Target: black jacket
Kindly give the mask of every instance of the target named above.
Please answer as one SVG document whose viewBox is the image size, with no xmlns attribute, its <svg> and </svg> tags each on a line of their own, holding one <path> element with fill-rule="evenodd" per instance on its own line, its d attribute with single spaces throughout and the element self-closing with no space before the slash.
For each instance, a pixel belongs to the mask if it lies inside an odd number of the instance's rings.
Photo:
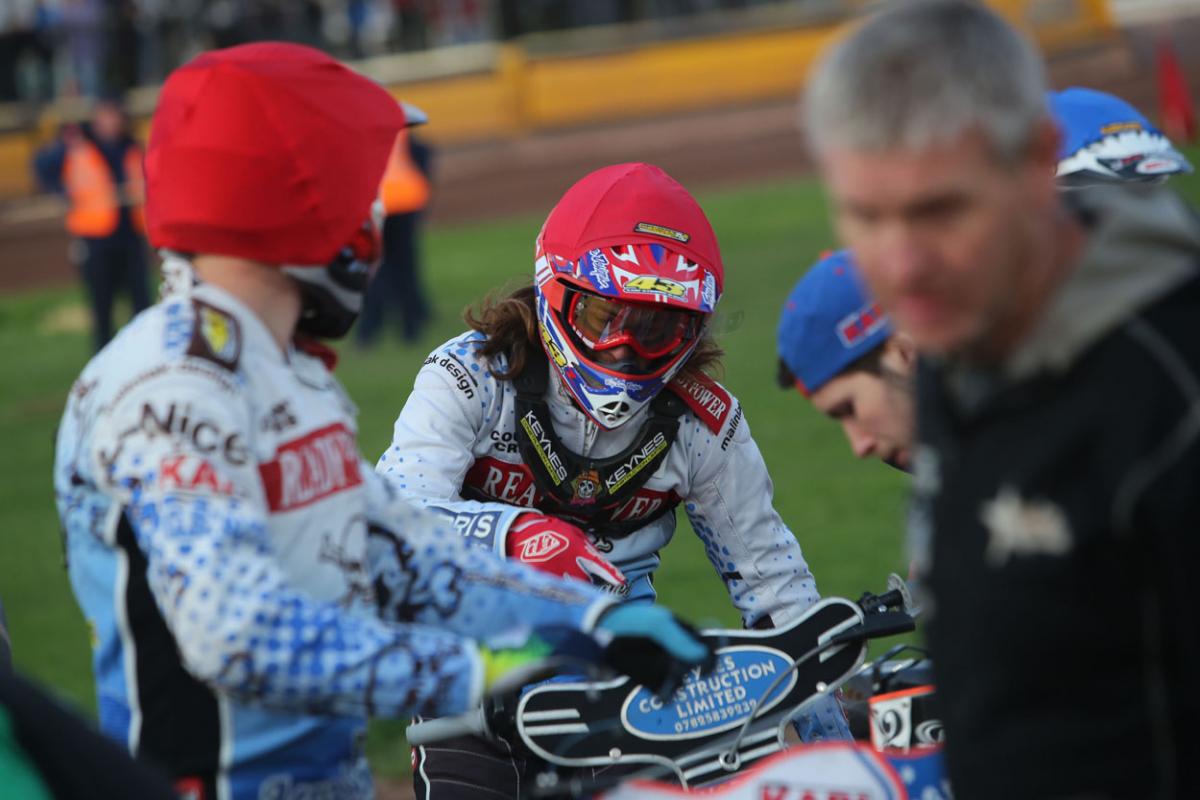
<svg viewBox="0 0 1200 800">
<path fill-rule="evenodd" d="M 1200 221 L 1172 194 L 1162 187 L 1104 187 L 1072 195 L 1089 235 L 1086 252 L 1034 331 L 1005 363 L 987 369 L 925 360 L 918 371 L 918 431 L 910 539 L 932 606 L 927 632 L 933 654 L 947 741 L 947 763 L 956 796 L 967 798 L 1105 797 L 1200 797 L 1200 619 L 1196 617 L 1200 538 Z"/>
<path fill-rule="evenodd" d="M 95 798 L 137 798 L 141 800 L 173 800 L 176 795 L 167 779 L 156 767 L 133 760 L 119 744 L 104 736 L 60 705 L 33 683 L 10 672 L 0 672 L 0 778 L 4 777 L 6 763 L 20 766 L 20 771 L 39 776 L 44 789 L 58 800 L 91 800 Z M 0 781 L 0 797 L 10 797 L 6 790 L 13 788 Z"/>
</svg>

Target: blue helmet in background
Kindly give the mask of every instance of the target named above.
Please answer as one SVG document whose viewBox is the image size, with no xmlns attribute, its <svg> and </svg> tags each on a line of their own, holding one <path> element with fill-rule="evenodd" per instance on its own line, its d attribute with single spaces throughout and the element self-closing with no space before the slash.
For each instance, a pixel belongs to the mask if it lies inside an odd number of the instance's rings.
<svg viewBox="0 0 1200 800">
<path fill-rule="evenodd" d="M 797 283 L 785 301 L 777 329 L 778 355 L 791 374 L 797 388 L 806 396 L 818 390 L 857 360 L 884 344 L 893 332 L 890 320 L 870 296 L 862 281 L 849 250 L 841 250 L 825 254 Z"/>
<path fill-rule="evenodd" d="M 1174 174 L 1193 172 L 1191 164 L 1149 120 L 1126 101 L 1105 92 L 1079 87 L 1072 87 L 1061 91 L 1048 93 L 1049 106 L 1062 131 L 1057 177 L 1070 182 L 1091 179 L 1114 181 L 1161 181 Z"/>
</svg>

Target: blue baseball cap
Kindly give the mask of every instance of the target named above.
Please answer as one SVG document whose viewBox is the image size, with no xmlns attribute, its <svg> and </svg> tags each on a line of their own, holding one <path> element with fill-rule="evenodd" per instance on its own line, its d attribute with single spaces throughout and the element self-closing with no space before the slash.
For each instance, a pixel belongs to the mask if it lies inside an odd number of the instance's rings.
<svg viewBox="0 0 1200 800">
<path fill-rule="evenodd" d="M 1049 92 L 1047 98 L 1051 111 L 1059 123 L 1062 136 L 1057 177 L 1078 176 L 1096 177 L 1112 180 L 1138 181 L 1163 180 L 1169 175 L 1192 172 L 1192 166 L 1163 133 L 1153 126 L 1148 119 L 1127 102 L 1111 94 L 1087 88 L 1073 87 L 1057 92 Z"/>
<path fill-rule="evenodd" d="M 778 354 L 795 378 L 798 389 L 806 396 L 819 389 L 855 361 L 886 342 L 893 332 L 889 319 L 868 294 L 848 249 L 825 254 L 798 282 L 784 304 L 777 332 Z"/>
</svg>

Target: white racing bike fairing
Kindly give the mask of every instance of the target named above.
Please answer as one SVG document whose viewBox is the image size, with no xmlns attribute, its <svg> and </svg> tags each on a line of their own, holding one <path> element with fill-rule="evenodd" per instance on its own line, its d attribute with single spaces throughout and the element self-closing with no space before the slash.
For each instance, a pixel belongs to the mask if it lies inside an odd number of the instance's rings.
<svg viewBox="0 0 1200 800">
<path fill-rule="evenodd" d="M 803 800 L 807 798 L 852 798 L 856 800 L 909 800 L 910 795 L 899 775 L 881 754 L 861 744 L 838 742 L 792 748 L 775 754 L 758 764 L 747 774 L 741 775 L 722 785 L 705 791 L 703 796 L 723 800 Z M 692 795 L 684 789 L 656 781 L 632 780 L 600 796 L 604 800 L 666 800 Z"/>
<path fill-rule="evenodd" d="M 756 763 L 747 771 L 725 782 L 699 790 L 706 799 L 722 800 L 953 800 L 953 795 L 945 776 L 942 747 L 934 747 L 908 753 L 877 750 L 858 742 L 829 742 L 787 748 Z M 692 791 L 657 780 L 633 779 L 597 796 L 601 800 L 660 800 L 696 796 Z"/>
</svg>

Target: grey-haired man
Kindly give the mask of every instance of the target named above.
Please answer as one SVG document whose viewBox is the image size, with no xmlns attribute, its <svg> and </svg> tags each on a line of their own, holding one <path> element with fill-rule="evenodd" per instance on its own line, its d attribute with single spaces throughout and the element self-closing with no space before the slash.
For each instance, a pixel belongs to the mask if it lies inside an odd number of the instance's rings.
<svg viewBox="0 0 1200 800">
<path fill-rule="evenodd" d="M 838 229 L 876 298 L 923 355 L 918 369 L 914 496 L 910 535 L 918 570 L 930 592 L 929 642 L 934 651 L 952 782 L 962 797 L 1177 797 L 1200 793 L 1200 735 L 1193 721 L 1199 711 L 1200 630 L 1191 614 L 1191 575 L 1200 558 L 1200 342 L 1195 332 L 1200 297 L 1200 224 L 1190 210 L 1163 186 L 1110 184 L 1060 194 L 1054 180 L 1059 134 L 1047 108 L 1042 60 L 1021 35 L 979 3 L 939 1 L 895 4 L 865 22 L 824 57 L 812 76 L 805 103 L 811 141 L 830 193 Z"/>
</svg>

